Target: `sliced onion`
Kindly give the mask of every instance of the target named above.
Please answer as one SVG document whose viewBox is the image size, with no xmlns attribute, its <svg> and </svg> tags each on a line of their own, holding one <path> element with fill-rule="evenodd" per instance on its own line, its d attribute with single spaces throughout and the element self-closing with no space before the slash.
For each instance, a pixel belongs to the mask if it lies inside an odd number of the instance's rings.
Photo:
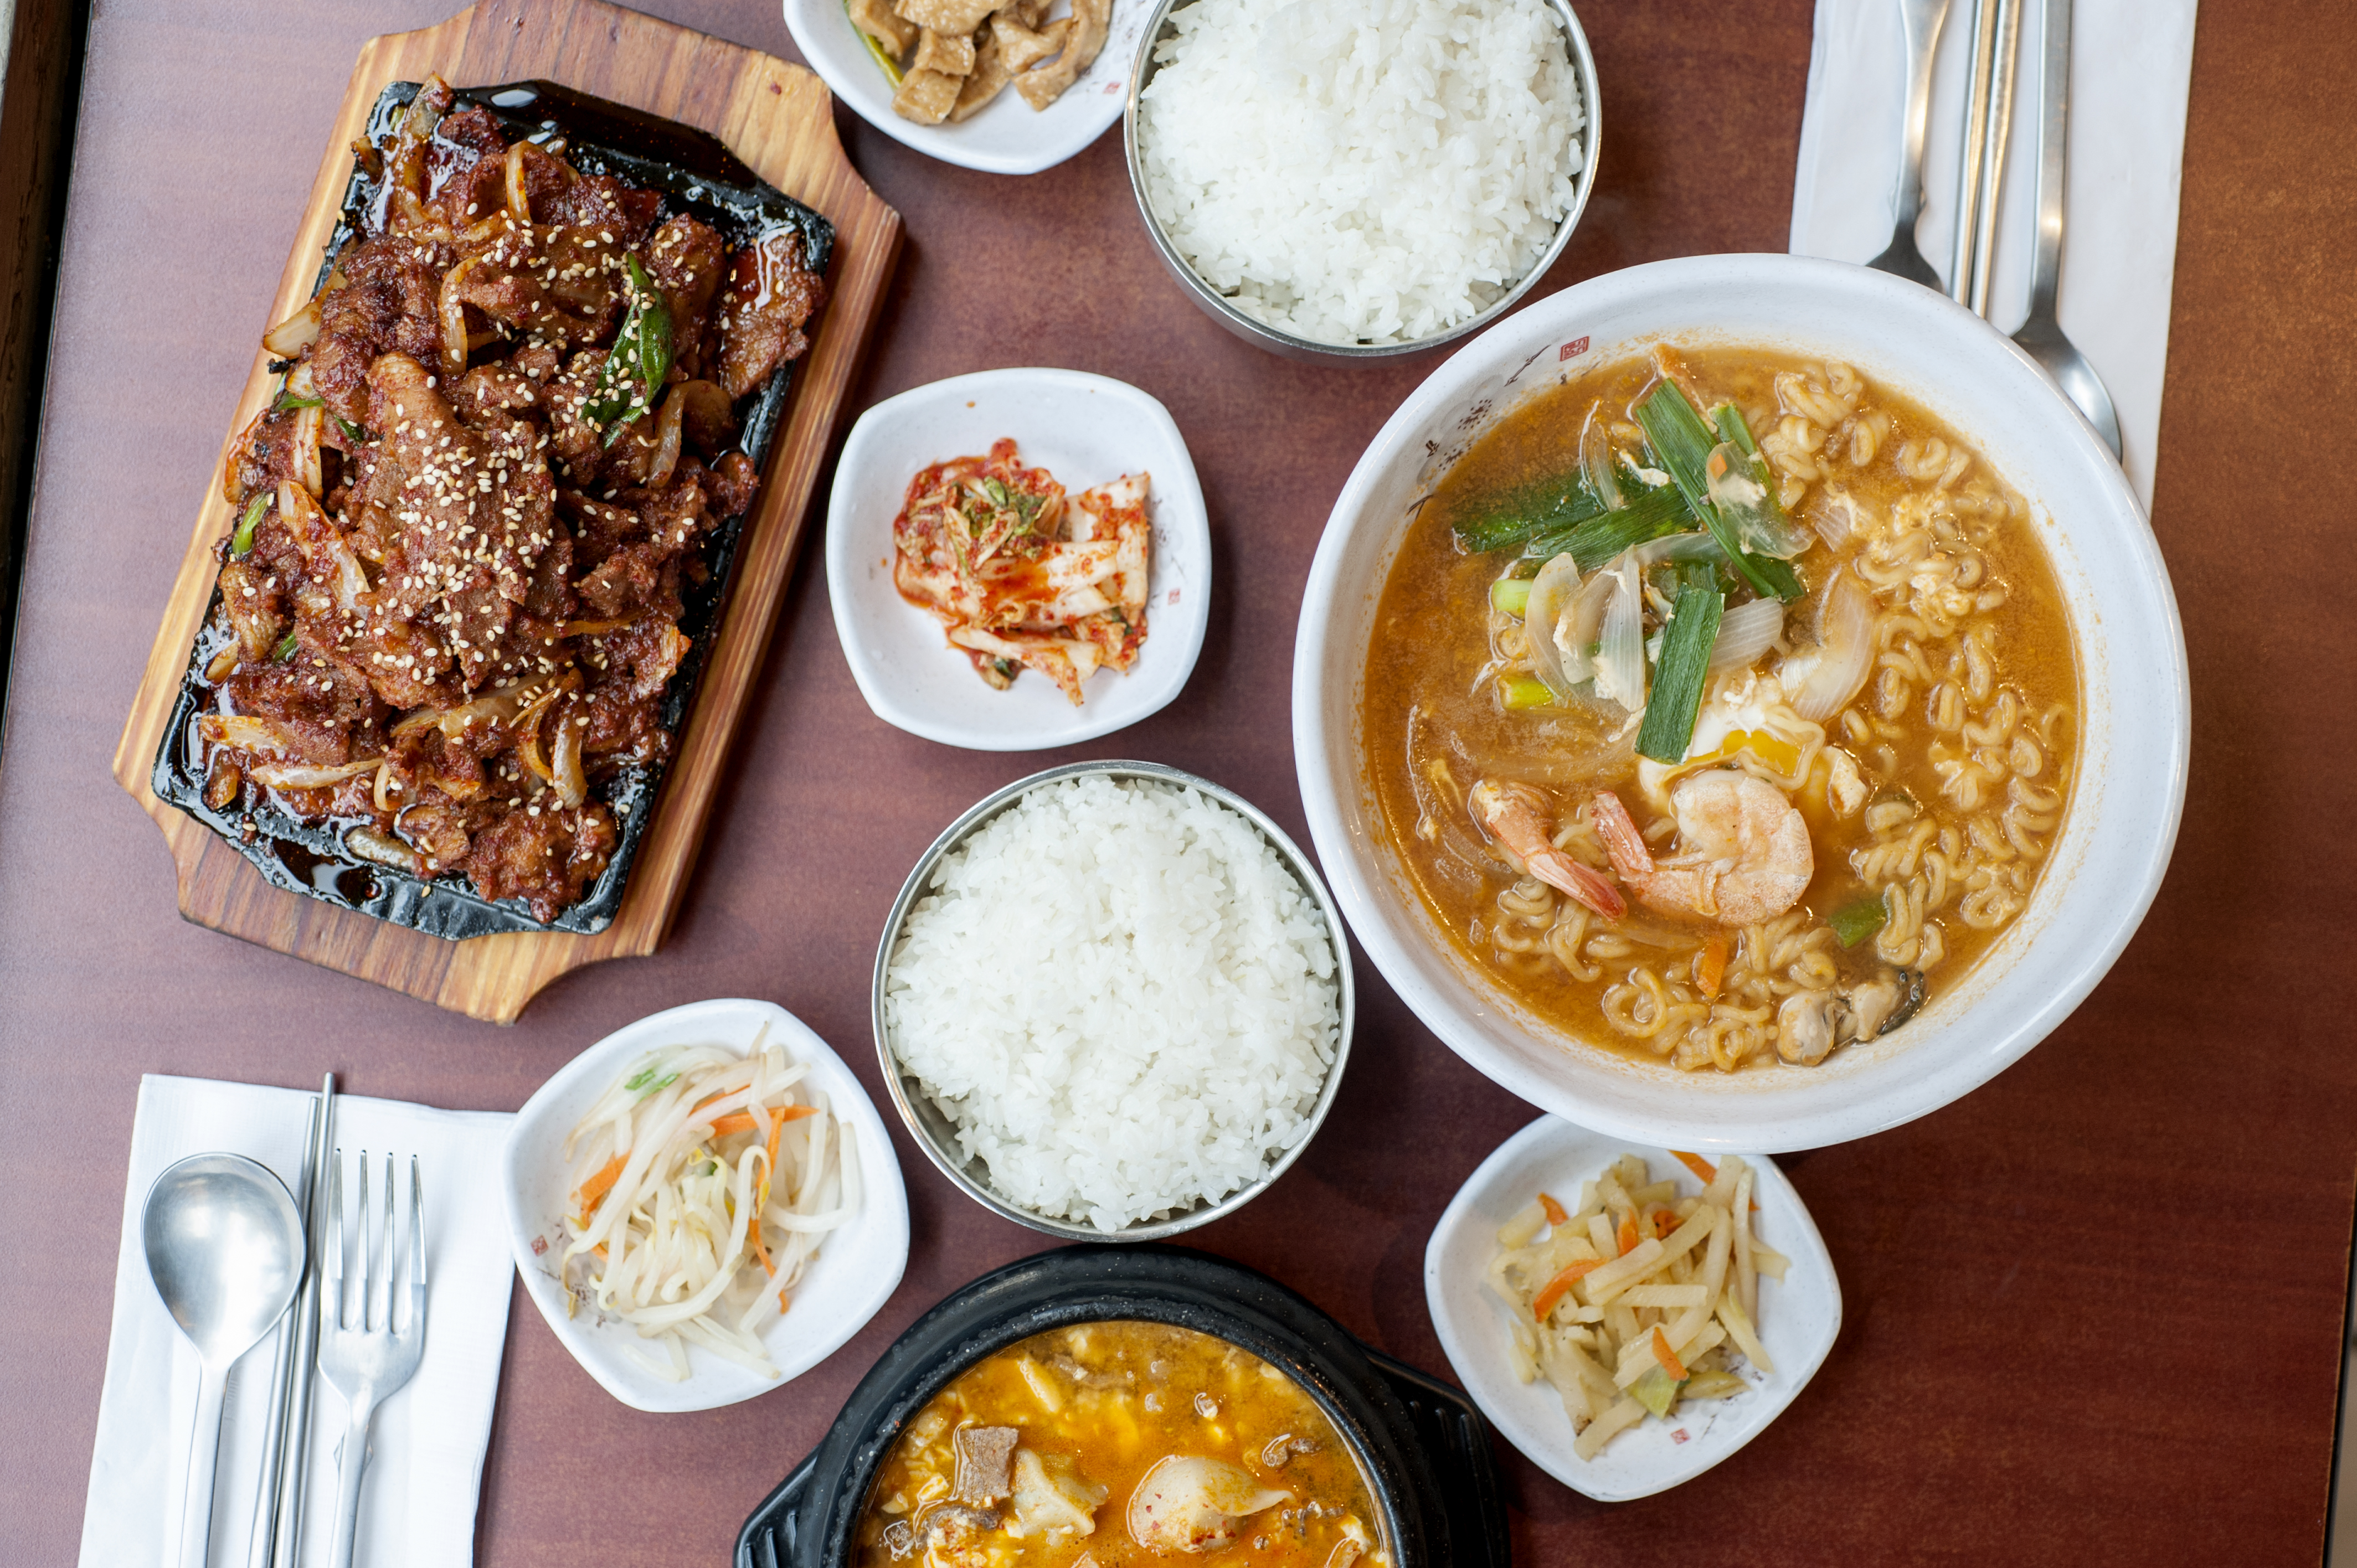
<svg viewBox="0 0 2357 1568">
<path fill-rule="evenodd" d="M 508 211 L 517 222 L 528 224 L 532 220 L 523 158 L 528 143 L 521 140 L 509 146 L 505 161 L 505 180 Z"/>
<path fill-rule="evenodd" d="M 1846 492 L 1836 489 L 1828 489 L 1820 493 L 1807 513 L 1807 521 L 1829 547 L 1838 550 L 1845 546 L 1857 531 L 1859 521 L 1857 502 Z"/>
<path fill-rule="evenodd" d="M 465 306 L 459 292 L 467 277 L 481 258 L 478 255 L 463 259 L 444 276 L 439 296 L 439 314 L 442 329 L 441 367 L 447 376 L 455 378 L 464 373 L 467 364 L 469 337 L 465 321 Z"/>
<path fill-rule="evenodd" d="M 426 874 L 424 860 L 415 851 L 397 838 L 370 827 L 354 827 L 344 836 L 344 847 L 358 857 L 422 876 Z"/>
<path fill-rule="evenodd" d="M 1844 570 L 1829 585 L 1819 607 L 1816 647 L 1787 657 L 1780 664 L 1777 672 L 1795 712 L 1804 720 L 1822 724 L 1847 704 L 1866 682 L 1872 669 L 1874 651 L 1874 607 L 1870 594 L 1853 574 Z"/>
<path fill-rule="evenodd" d="M 382 757 L 372 757 L 361 761 L 333 766 L 269 763 L 259 764 L 251 770 L 251 777 L 267 787 L 284 789 L 313 789 L 329 786 L 357 776 L 376 771 L 384 760 Z"/>
<path fill-rule="evenodd" d="M 664 399 L 656 417 L 656 449 L 646 482 L 646 488 L 659 489 L 668 485 L 676 469 L 682 444 L 683 399 L 679 389 L 673 389 Z"/>
<path fill-rule="evenodd" d="M 567 808 L 579 808 L 587 800 L 587 785 L 581 763 L 581 725 L 568 721 L 568 715 L 559 714 L 556 722 L 556 734 L 551 748 L 551 767 L 557 793 Z"/>
<path fill-rule="evenodd" d="M 430 725 L 439 727 L 446 737 L 457 738 L 474 725 L 501 723 L 518 725 L 541 712 L 559 695 L 578 686 L 582 678 L 578 669 L 569 669 L 554 682 L 536 678 L 500 687 L 454 709 L 418 709 L 396 722 L 392 733 L 396 739 Z"/>
<path fill-rule="evenodd" d="M 1772 647 L 1783 625 L 1783 604 L 1773 598 L 1760 598 L 1725 610 L 1708 662 L 1708 672 L 1715 673 L 1730 669 L 1748 667 Z"/>
<path fill-rule="evenodd" d="M 1607 570 L 1591 575 L 1566 607 L 1553 629 L 1553 639 L 1567 682 L 1574 685 L 1592 679 L 1597 671 L 1590 650 L 1597 644 L 1606 609 L 1617 586 L 1618 577 Z"/>
<path fill-rule="evenodd" d="M 323 406 L 313 404 L 297 410 L 291 435 L 296 467 L 295 477 L 306 491 L 316 498 L 324 492 L 324 473 L 321 446 L 325 418 Z"/>
<path fill-rule="evenodd" d="M 322 295 L 316 295 L 294 314 L 271 328 L 263 337 L 263 345 L 274 358 L 294 360 L 318 339 L 320 329 Z"/>
<path fill-rule="evenodd" d="M 297 749 L 297 739 L 276 722 L 256 716 L 238 714 L 203 714 L 198 719 L 199 734 L 210 745 L 230 746 L 253 753 L 286 755 Z"/>
<path fill-rule="evenodd" d="M 1580 586 L 1580 575 L 1575 558 L 1567 552 L 1554 556 L 1543 565 L 1533 581 L 1524 616 L 1525 638 L 1536 673 L 1557 699 L 1568 695 L 1571 682 L 1566 676 L 1552 630 L 1563 610 Z"/>
<path fill-rule="evenodd" d="M 1709 499 L 1731 525 L 1743 550 L 1776 559 L 1790 559 L 1804 550 L 1809 541 L 1788 527 L 1774 509 L 1770 490 L 1754 471 L 1752 459 L 1732 442 L 1722 442 L 1711 450 L 1705 466 Z"/>
<path fill-rule="evenodd" d="M 1599 650 L 1596 657 L 1596 689 L 1598 695 L 1617 702 L 1632 715 L 1643 709 L 1647 697 L 1642 626 L 1642 599 L 1639 583 L 1639 569 L 1632 553 L 1625 553 L 1610 569 L 1617 584 L 1602 620 Z"/>
<path fill-rule="evenodd" d="M 1619 510 L 1624 503 L 1615 470 L 1615 458 L 1600 416 L 1601 407 L 1591 410 L 1581 438 L 1580 456 L 1583 473 L 1589 489 L 1607 510 Z"/>
<path fill-rule="evenodd" d="M 1721 561 L 1727 558 L 1716 541 L 1708 532 L 1693 532 L 1669 535 L 1632 546 L 1629 553 L 1641 573 L 1657 564 L 1684 562 Z"/>
</svg>

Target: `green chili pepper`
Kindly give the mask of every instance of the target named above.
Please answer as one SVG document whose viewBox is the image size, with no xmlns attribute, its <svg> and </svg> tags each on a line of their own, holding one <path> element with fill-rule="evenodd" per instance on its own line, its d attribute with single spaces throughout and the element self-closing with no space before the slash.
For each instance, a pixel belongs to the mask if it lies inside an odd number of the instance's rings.
<svg viewBox="0 0 2357 1568">
<path fill-rule="evenodd" d="M 603 427 L 603 444 L 610 447 L 629 424 L 650 412 L 673 363 L 673 326 L 666 302 L 637 258 L 625 258 L 631 303 L 599 373 L 596 388 L 580 413 L 585 423 Z"/>
</svg>

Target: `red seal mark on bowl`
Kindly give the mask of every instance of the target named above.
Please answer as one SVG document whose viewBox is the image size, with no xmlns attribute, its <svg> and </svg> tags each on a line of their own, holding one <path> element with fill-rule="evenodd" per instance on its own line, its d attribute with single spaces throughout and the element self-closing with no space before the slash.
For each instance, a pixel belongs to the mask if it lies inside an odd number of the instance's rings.
<svg viewBox="0 0 2357 1568">
<path fill-rule="evenodd" d="M 1562 344 L 1559 349 L 1559 362 L 1566 361 L 1583 354 L 1587 350 L 1590 341 L 1588 337 L 1584 336 L 1576 339 Z"/>
</svg>

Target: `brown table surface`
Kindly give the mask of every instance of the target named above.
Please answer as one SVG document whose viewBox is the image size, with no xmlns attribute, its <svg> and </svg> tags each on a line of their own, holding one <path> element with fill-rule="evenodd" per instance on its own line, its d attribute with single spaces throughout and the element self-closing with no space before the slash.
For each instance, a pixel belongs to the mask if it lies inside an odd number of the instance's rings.
<svg viewBox="0 0 2357 1568">
<path fill-rule="evenodd" d="M 2212 1 L 2200 18 L 2155 524 L 2176 582 L 2192 659 L 2196 748 L 2176 864 L 2142 931 L 2096 993 L 2028 1059 L 1962 1102 L 1892 1133 L 1786 1160 L 1842 1272 L 1847 1319 L 1829 1362 L 1784 1417 L 1742 1453 L 1676 1493 L 1616 1508 L 1587 1502 L 1502 1448 L 1522 1562 L 2317 1562 L 2326 1509 L 2357 1146 L 2357 1058 L 2329 999 L 2351 975 L 2352 736 L 2337 721 L 2352 670 L 2345 496 L 2357 364 L 2357 134 L 2328 90 L 2357 76 L 2357 35 L 2331 0 Z M 352 59 L 363 37 L 440 19 L 443 0 L 258 7 L 226 0 L 102 0 L 92 28 L 0 794 L 0 1559 L 60 1564 L 76 1554 L 105 1347 L 135 1089 L 144 1071 L 313 1086 L 331 1068 L 352 1092 L 509 1110 L 585 1044 L 648 1011 L 716 994 L 774 998 L 831 1040 L 882 1098 L 868 1044 L 867 973 L 883 914 L 918 851 L 974 797 L 1064 755 L 987 756 L 933 746 L 870 716 L 837 650 L 813 531 L 684 911 L 662 954 L 578 972 L 502 1031 L 179 922 L 161 837 L 108 777 L 108 761 Z M 1190 444 L 1212 513 L 1219 588 L 1207 646 L 1186 693 L 1161 715 L 1074 754 L 1169 760 L 1241 790 L 1301 837 L 1286 693 L 1298 596 L 1325 513 L 1368 437 L 1435 360 L 1366 371 L 1294 366 L 1239 344 L 1198 314 L 1159 271 L 1129 202 L 1117 135 L 1028 181 L 967 173 L 916 156 L 844 114 L 853 161 L 908 220 L 909 244 L 852 410 L 939 376 L 1016 363 L 1064 365 L 1129 379 L 1165 401 Z M 891 1337 L 947 1291 L 1042 1242 L 959 1197 L 902 1139 L 915 1238 L 906 1283 L 869 1326 L 829 1361 L 777 1393 L 706 1415 L 645 1416 L 606 1397 L 517 1295 L 480 1518 L 486 1563 L 714 1563 Z M 1609 112 L 1597 196 L 1548 287 L 1659 256 L 1783 246 L 1813 8 L 1806 0 L 1584 6 Z M 1425 1308 L 1419 1261 L 1432 1221 L 1474 1165 L 1534 1113 L 1439 1047 L 1364 964 L 1352 1068 L 1325 1132 L 1275 1190 L 1195 1240 L 1303 1290 L 1369 1342 L 1447 1376 Z M 660 0 L 651 10 L 768 50 L 792 53 L 774 0 Z"/>
</svg>

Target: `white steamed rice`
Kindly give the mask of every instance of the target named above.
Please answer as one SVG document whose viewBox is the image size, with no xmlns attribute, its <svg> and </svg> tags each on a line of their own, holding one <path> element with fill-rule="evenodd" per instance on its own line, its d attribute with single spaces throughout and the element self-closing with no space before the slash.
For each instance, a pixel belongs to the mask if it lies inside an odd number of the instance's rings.
<svg viewBox="0 0 2357 1568">
<path fill-rule="evenodd" d="M 1244 817 L 1194 789 L 1093 776 L 1034 789 L 945 856 L 905 922 L 887 975 L 886 1020 L 894 1053 L 954 1124 L 962 1155 L 986 1162 L 991 1186 L 1016 1205 L 1105 1230 L 1217 1199 L 1259 1178 L 1272 1159 L 1304 1136 L 1337 1046 L 1339 988 L 1332 947 L 1321 913 L 1264 836 Z"/>
<path fill-rule="evenodd" d="M 1157 47 L 1157 71 L 1141 96 L 1140 147 L 1148 198 L 1172 242 L 1209 285 L 1254 318 L 1301 337 L 1329 343 L 1413 341 L 1467 320 L 1497 300 L 1537 262 L 1573 200 L 1582 163 L 1580 92 L 1560 15 L 1538 0 L 1197 0 L 1170 16 L 1177 33 Z"/>
</svg>

